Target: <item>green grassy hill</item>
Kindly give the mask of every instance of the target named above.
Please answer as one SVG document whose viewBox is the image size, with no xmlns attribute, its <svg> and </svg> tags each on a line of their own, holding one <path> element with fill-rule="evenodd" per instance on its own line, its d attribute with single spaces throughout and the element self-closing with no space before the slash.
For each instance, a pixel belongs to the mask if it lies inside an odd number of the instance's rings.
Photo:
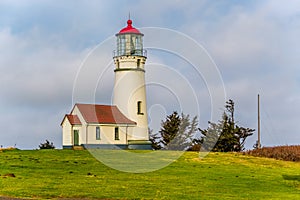
<svg viewBox="0 0 300 200">
<path fill-rule="evenodd" d="M 48 198 L 84 198 L 107 199 L 300 199 L 300 163 L 281 161 L 264 158 L 256 158 L 234 153 L 212 153 L 200 160 L 197 152 L 187 152 L 180 158 L 167 167 L 153 172 L 136 174 L 122 172 L 109 168 L 98 161 L 87 151 L 57 150 L 44 150 L 42 151 L 10 151 L 0 152 L 0 196 L 43 199 Z"/>
</svg>

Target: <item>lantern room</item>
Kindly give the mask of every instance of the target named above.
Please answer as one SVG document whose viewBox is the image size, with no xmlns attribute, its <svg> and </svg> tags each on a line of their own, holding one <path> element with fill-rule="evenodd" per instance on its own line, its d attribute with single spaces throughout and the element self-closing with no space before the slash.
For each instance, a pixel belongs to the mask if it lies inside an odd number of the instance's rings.
<svg viewBox="0 0 300 200">
<path fill-rule="evenodd" d="M 142 56 L 146 57 L 146 52 L 143 48 L 143 34 L 137 29 L 132 26 L 132 20 L 129 19 L 127 22 L 127 27 L 123 28 L 120 32 L 116 34 L 117 40 L 117 48 L 114 53 L 114 56 Z"/>
</svg>

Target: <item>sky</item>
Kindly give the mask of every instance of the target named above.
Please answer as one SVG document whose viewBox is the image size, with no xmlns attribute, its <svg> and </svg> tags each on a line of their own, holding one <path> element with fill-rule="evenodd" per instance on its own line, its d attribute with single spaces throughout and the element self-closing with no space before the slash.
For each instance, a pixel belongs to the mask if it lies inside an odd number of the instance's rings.
<svg viewBox="0 0 300 200">
<path fill-rule="evenodd" d="M 221 115 L 223 107 L 213 102 L 224 102 L 224 99 L 234 99 L 236 119 L 239 125 L 257 129 L 257 93 L 261 98 L 261 130 L 263 146 L 286 145 L 300 144 L 300 135 L 298 126 L 300 110 L 300 2 L 296 0 L 288 0 L 284 2 L 279 0 L 251 0 L 247 1 L 231 0 L 212 1 L 208 0 L 175 0 L 129 1 L 105 0 L 99 1 L 59 0 L 27 0 L 23 1 L 11 0 L 0 0 L 0 143 L 3 147 L 14 146 L 23 149 L 35 149 L 47 139 L 60 149 L 62 145 L 60 124 L 65 114 L 69 113 L 75 102 L 110 104 L 114 78 L 112 56 L 115 40 L 114 35 L 125 26 L 129 11 L 134 25 L 144 33 L 145 48 L 149 47 L 146 69 L 146 80 L 152 83 L 147 86 L 148 109 L 150 128 L 157 130 L 162 119 L 174 110 L 181 111 L 192 116 L 197 115 L 199 119 L 199 127 L 206 128 L 209 120 L 216 120 L 222 116 L 210 116 L 213 109 L 219 110 Z M 97 65 L 104 72 L 100 75 L 95 73 L 93 77 L 99 81 L 90 88 L 94 91 L 94 103 L 78 97 L 85 96 L 84 91 L 76 91 L 83 83 L 88 86 L 89 73 L 84 74 L 89 62 Z M 195 58 L 201 50 L 201 59 L 211 58 L 211 63 L 216 69 L 212 77 L 217 82 L 209 82 L 204 69 L 200 67 L 201 75 L 195 75 L 195 69 L 188 58 Z M 251 149 L 257 138 L 256 133 L 246 141 L 246 147 Z M 170 51 L 151 47 L 163 40 Z M 172 48 L 183 49 L 185 56 L 171 52 Z M 190 46 L 191 40 L 200 47 L 199 52 Z M 161 37 L 169 32 L 171 37 Z M 183 37 L 176 41 L 178 34 Z M 80 77 L 85 77 L 84 81 L 80 82 Z M 163 88 L 162 83 L 167 87 Z"/>
</svg>

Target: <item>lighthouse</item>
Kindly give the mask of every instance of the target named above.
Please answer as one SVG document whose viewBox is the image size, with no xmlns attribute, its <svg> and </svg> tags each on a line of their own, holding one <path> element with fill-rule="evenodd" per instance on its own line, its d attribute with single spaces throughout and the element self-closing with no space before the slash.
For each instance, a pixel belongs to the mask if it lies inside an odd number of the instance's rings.
<svg viewBox="0 0 300 200">
<path fill-rule="evenodd" d="M 117 106 L 123 114 L 136 123 L 136 127 L 134 127 L 132 132 L 128 136 L 128 144 L 143 146 L 149 146 L 148 119 L 146 98 L 145 75 L 146 50 L 143 49 L 143 34 L 137 29 L 132 26 L 132 20 L 127 20 L 127 26 L 119 31 L 116 35 L 117 42 L 113 57 L 115 66 L 114 72 L 115 74 L 113 98 L 113 104 Z"/>
<path fill-rule="evenodd" d="M 79 148 L 122 149 L 151 149 L 151 142 L 149 141 L 147 108 L 146 99 L 145 74 L 146 50 L 143 49 L 143 34 L 137 29 L 132 26 L 132 21 L 129 19 L 126 27 L 122 29 L 116 34 L 117 42 L 113 57 L 115 66 L 111 73 L 115 73 L 114 83 L 113 100 L 113 105 L 104 105 L 78 102 L 74 106 L 70 113 L 65 115 L 61 123 L 62 129 L 62 138 L 63 148 L 71 148 L 75 149 Z"/>
</svg>

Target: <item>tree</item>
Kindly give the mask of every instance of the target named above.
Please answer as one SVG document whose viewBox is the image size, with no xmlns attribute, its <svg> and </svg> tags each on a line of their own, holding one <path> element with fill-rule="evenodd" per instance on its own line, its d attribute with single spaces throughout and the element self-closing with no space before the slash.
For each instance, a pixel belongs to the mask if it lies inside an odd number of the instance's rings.
<svg viewBox="0 0 300 200">
<path fill-rule="evenodd" d="M 185 150 L 191 147 L 194 139 L 195 138 L 195 134 L 198 130 L 198 120 L 196 115 L 191 121 L 189 115 L 184 115 L 182 112 L 181 117 L 181 122 L 179 128 L 178 136 L 174 139 L 175 143 L 177 139 L 177 142 L 175 148 L 172 149 L 183 150 Z"/>
<path fill-rule="evenodd" d="M 159 132 L 161 136 L 161 142 L 164 146 L 165 149 L 169 149 L 168 147 L 169 143 L 171 143 L 178 134 L 179 130 L 180 123 L 181 121 L 179 116 L 177 112 L 173 112 L 172 114 L 167 116 L 166 120 L 161 122 L 161 128 Z"/>
<path fill-rule="evenodd" d="M 153 132 L 154 131 L 149 129 L 149 140 L 150 140 L 152 144 L 151 145 L 153 150 L 157 150 L 162 149 L 162 147 L 160 137 L 158 133 L 154 134 Z"/>
<path fill-rule="evenodd" d="M 203 149 L 208 150 L 226 152 L 234 151 L 238 152 L 244 150 L 244 146 L 246 138 L 252 135 L 255 129 L 246 128 L 236 125 L 234 118 L 234 103 L 231 99 L 226 102 L 225 109 L 222 118 L 218 123 L 208 122 L 208 129 L 199 129 L 202 135 L 202 137 L 197 141 L 200 141 Z"/>
<path fill-rule="evenodd" d="M 163 120 L 161 126 L 159 133 L 161 137 L 160 141 L 163 146 L 164 149 L 175 150 L 184 150 L 190 147 L 194 138 L 194 135 L 197 130 L 198 122 L 196 115 L 191 121 L 189 115 L 185 115 L 182 113 L 180 117 L 177 112 L 173 112 L 170 116 L 169 114 L 164 122 Z"/>
<path fill-rule="evenodd" d="M 198 129 L 202 135 L 200 138 L 200 139 L 195 140 L 194 144 L 198 145 L 199 149 L 198 149 L 200 152 L 200 148 L 201 148 L 207 151 L 214 150 L 212 151 L 217 150 L 217 144 L 218 139 L 221 134 L 223 127 L 223 123 L 219 122 L 220 123 L 214 123 L 209 121 L 208 124 L 208 128 L 206 129 Z"/>
<path fill-rule="evenodd" d="M 50 143 L 47 139 L 45 143 L 41 143 L 39 146 L 40 149 L 55 149 L 55 147 L 53 143 L 52 142 Z"/>
</svg>

